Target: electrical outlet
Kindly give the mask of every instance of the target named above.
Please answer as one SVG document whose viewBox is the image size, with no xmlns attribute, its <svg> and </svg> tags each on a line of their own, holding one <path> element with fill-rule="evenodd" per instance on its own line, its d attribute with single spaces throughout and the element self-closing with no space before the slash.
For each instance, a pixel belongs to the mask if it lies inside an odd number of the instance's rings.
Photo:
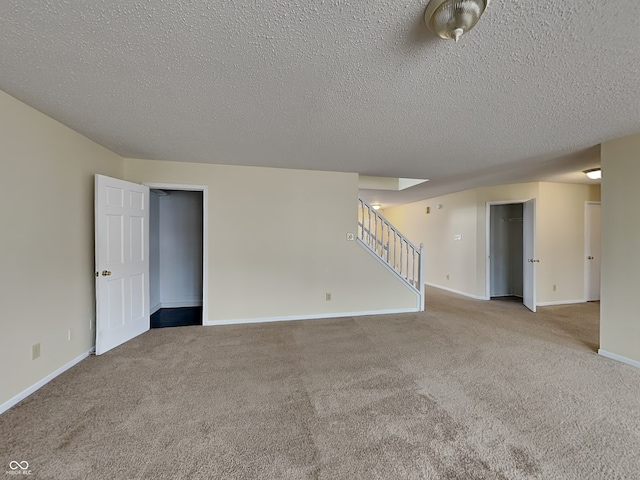
<svg viewBox="0 0 640 480">
<path fill-rule="evenodd" d="M 557 291 L 557 285 L 555 284 L 553 284 L 553 290 L 554 292 Z"/>
<path fill-rule="evenodd" d="M 34 360 L 40 357 L 41 353 L 41 344 L 39 343 L 37 343 L 32 346 L 32 360 Z"/>
<path fill-rule="evenodd" d="M 68 333 L 67 337 L 68 341 L 71 341 L 72 337 L 72 332 L 71 328 L 68 329 Z"/>
<path fill-rule="evenodd" d="M 330 293 L 326 293 L 326 301 L 331 301 L 332 297 L 332 294 Z"/>
<path fill-rule="evenodd" d="M 448 280 L 450 279 L 450 275 L 448 273 L 446 276 L 447 281 Z"/>
<path fill-rule="evenodd" d="M 347 241 L 354 241 L 355 239 L 355 234 L 351 232 L 350 232 L 346 234 L 346 237 Z"/>
</svg>

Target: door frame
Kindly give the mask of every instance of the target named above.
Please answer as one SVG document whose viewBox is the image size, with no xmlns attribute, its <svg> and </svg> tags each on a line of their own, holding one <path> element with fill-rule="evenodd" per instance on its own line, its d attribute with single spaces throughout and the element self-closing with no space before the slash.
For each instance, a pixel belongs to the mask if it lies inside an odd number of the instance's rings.
<svg viewBox="0 0 640 480">
<path fill-rule="evenodd" d="M 208 187 L 204 185 L 174 184 L 170 183 L 142 182 L 142 184 L 152 189 L 169 190 L 202 192 L 203 210 L 203 228 L 202 249 L 203 247 L 202 258 L 203 263 L 202 268 L 202 325 L 206 324 L 208 320 L 208 240 Z"/>
<path fill-rule="evenodd" d="M 523 204 L 522 205 L 531 200 L 535 200 L 535 198 L 531 198 L 527 199 L 520 199 L 497 201 L 486 201 L 485 228 L 485 300 L 491 300 L 491 267 L 490 263 L 491 243 L 491 206 L 496 205 Z M 525 256 L 523 251 L 523 263 L 525 260 Z M 534 233 L 535 231 L 535 216 L 534 218 Z M 534 300 L 535 298 L 535 284 L 534 286 Z"/>
<path fill-rule="evenodd" d="M 584 263 L 584 291 L 583 295 L 586 302 L 590 301 L 589 296 L 590 285 L 588 281 L 587 274 L 587 268 L 588 262 L 586 257 L 588 256 L 587 247 L 590 243 L 590 238 L 592 226 L 591 223 L 591 218 L 589 214 L 589 206 L 597 205 L 601 207 L 602 203 L 601 201 L 585 201 L 585 232 L 583 261 Z"/>
</svg>

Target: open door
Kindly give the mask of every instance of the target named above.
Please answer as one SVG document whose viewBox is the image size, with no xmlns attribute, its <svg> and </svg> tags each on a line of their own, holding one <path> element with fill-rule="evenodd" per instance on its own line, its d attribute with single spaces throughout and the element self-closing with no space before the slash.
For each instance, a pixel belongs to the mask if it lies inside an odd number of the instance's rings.
<svg viewBox="0 0 640 480">
<path fill-rule="evenodd" d="M 149 304 L 149 262 L 148 249 L 149 227 L 149 187 L 100 175 L 95 175 L 95 245 L 96 287 L 96 354 L 100 355 L 150 329 Z"/>
<path fill-rule="evenodd" d="M 536 209 L 535 198 L 523 203 L 523 304 L 533 312 L 536 312 L 536 266 L 539 261 L 535 256 L 535 213 Z"/>
<path fill-rule="evenodd" d="M 586 301 L 600 301 L 601 277 L 601 265 L 600 256 L 601 242 L 600 238 L 601 232 L 601 207 L 600 203 L 592 202 L 586 203 L 586 212 L 585 227 L 586 231 L 585 240 L 586 249 L 585 268 L 585 297 Z"/>
</svg>

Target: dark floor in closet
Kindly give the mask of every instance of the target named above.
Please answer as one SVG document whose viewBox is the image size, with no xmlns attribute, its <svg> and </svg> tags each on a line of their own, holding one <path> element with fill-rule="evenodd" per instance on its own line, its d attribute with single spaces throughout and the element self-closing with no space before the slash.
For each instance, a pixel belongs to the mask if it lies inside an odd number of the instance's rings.
<svg viewBox="0 0 640 480">
<path fill-rule="evenodd" d="M 508 302 L 521 303 L 523 302 L 523 297 L 519 296 L 500 296 L 496 297 L 491 297 L 491 300 Z"/>
<path fill-rule="evenodd" d="M 183 307 L 179 308 L 163 308 L 152 314 L 150 320 L 151 324 L 151 328 L 157 328 L 181 326 L 202 325 L 202 307 Z"/>
</svg>

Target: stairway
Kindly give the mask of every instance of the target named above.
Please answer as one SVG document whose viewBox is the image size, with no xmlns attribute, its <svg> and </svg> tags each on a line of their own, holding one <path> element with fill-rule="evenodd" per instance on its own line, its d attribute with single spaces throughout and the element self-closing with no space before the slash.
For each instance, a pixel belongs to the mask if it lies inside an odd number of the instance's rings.
<svg viewBox="0 0 640 480">
<path fill-rule="evenodd" d="M 417 295 L 420 311 L 424 311 L 424 279 L 423 262 L 424 244 L 417 247 L 413 244 L 386 219 L 364 200 L 359 197 L 358 212 L 358 242 L 378 259 L 386 268 L 400 279 Z"/>
</svg>

